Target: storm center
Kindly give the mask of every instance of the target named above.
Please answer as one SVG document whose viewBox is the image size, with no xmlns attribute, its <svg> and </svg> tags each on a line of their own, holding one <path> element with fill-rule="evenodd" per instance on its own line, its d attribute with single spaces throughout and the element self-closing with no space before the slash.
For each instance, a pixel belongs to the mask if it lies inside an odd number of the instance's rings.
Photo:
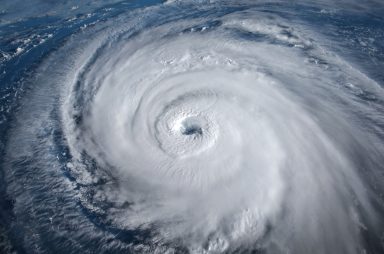
<svg viewBox="0 0 384 254">
<path fill-rule="evenodd" d="M 180 130 L 181 134 L 186 135 L 201 135 L 203 134 L 203 130 L 200 123 L 199 123 L 198 119 L 192 118 L 187 118 L 182 122 Z"/>
</svg>

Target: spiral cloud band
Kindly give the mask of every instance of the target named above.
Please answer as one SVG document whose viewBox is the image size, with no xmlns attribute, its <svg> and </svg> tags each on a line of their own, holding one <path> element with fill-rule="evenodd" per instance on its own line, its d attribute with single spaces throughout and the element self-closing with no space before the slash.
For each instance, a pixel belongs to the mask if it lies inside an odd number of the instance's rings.
<svg viewBox="0 0 384 254">
<path fill-rule="evenodd" d="M 298 19 L 292 19 L 276 11 L 266 11 L 262 5 L 227 5 L 216 3 L 196 5 L 189 3 L 168 2 L 161 5 L 140 9 L 94 24 L 71 37 L 40 65 L 30 82 L 37 87 L 27 91 L 10 132 L 4 162 L 7 192 L 15 197 L 14 213 L 19 219 L 14 226 L 24 233 L 23 242 L 37 252 L 45 249 L 84 251 L 91 242 L 100 253 L 113 253 L 117 251 L 141 253 L 272 253 L 379 253 L 384 249 L 380 244 L 383 226 L 382 200 L 383 140 L 383 87 L 331 47 L 329 40 Z"/>
</svg>

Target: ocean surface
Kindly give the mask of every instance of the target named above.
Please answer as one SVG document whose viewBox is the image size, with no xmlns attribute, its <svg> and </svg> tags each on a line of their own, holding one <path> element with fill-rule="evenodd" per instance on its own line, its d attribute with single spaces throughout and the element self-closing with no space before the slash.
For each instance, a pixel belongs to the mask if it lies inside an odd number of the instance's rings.
<svg viewBox="0 0 384 254">
<path fill-rule="evenodd" d="M 156 0 L 104 1 L 1 0 L 0 5 L 0 253 L 290 253 L 294 254 L 323 253 L 384 253 L 384 1 L 337 1 L 191 0 L 160 1 Z"/>
</svg>

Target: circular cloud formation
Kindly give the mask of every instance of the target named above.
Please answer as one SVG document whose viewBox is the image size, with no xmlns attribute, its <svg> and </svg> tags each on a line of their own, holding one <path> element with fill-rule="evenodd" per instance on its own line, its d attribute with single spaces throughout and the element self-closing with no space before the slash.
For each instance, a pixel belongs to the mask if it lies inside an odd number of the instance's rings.
<svg viewBox="0 0 384 254">
<path fill-rule="evenodd" d="M 104 251 L 219 253 L 255 251 L 270 253 L 363 253 L 369 243 L 379 241 L 382 227 L 382 206 L 375 191 L 369 186 L 376 181 L 368 176 L 377 175 L 383 161 L 383 141 L 378 128 L 383 106 L 383 90 L 377 83 L 324 46 L 326 40 L 302 23 L 290 21 L 277 13 L 261 11 L 257 8 L 230 7 L 215 10 L 216 4 L 200 7 L 171 3 L 116 17 L 69 39 L 63 47 L 48 58 L 38 71 L 34 84 L 41 86 L 31 92 L 20 113 L 21 122 L 14 127 L 7 154 L 8 165 L 34 153 L 39 180 L 27 182 L 32 190 L 28 195 L 20 194 L 16 200 L 15 213 L 19 216 L 35 204 L 42 185 L 51 182 L 50 190 L 43 199 L 66 204 L 60 208 L 45 200 L 38 209 L 46 212 L 30 215 L 38 221 L 33 230 L 51 232 L 52 242 L 72 232 L 70 248 L 81 250 L 83 242 L 95 242 L 98 249 Z M 15 175 L 8 174 L 9 193 L 16 192 L 21 184 Z M 29 132 L 41 131 L 48 131 L 32 138 L 25 138 Z M 47 236 L 41 235 L 32 241 L 40 245 Z M 372 94 L 372 101 L 363 100 L 358 96 Z M 55 158 L 52 148 L 63 151 Z M 29 195 L 35 201 L 21 201 Z M 59 172 L 64 172 L 64 176 L 53 178 Z M 381 251 L 377 245 L 371 251 Z M 36 117 L 29 112 L 39 112 Z M 69 225 L 76 226 L 76 233 Z"/>
</svg>

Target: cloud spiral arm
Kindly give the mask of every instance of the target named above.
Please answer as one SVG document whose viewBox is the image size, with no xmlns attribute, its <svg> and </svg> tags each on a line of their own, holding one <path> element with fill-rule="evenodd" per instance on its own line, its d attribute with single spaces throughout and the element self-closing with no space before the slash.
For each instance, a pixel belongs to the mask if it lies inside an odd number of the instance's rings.
<svg viewBox="0 0 384 254">
<path fill-rule="evenodd" d="M 227 253 L 256 250 L 271 253 L 362 253 L 368 237 L 379 237 L 382 224 L 377 194 L 367 186 L 373 182 L 363 177 L 365 169 L 374 175 L 382 159 L 382 138 L 372 132 L 364 132 L 364 128 L 374 129 L 383 104 L 381 100 L 372 100 L 369 104 L 356 98 L 363 93 L 374 94 L 375 98 L 383 98 L 383 92 L 380 86 L 341 57 L 324 47 L 326 40 L 304 25 L 289 20 L 275 13 L 240 8 L 212 10 L 216 5 L 191 10 L 169 2 L 163 6 L 144 9 L 129 15 L 122 15 L 68 40 L 61 50 L 49 58 L 37 73 L 47 73 L 37 78 L 42 90 L 33 93 L 20 115 L 26 119 L 13 131 L 27 134 L 27 125 L 37 129 L 45 124 L 60 129 L 60 140 L 70 156 L 59 162 L 46 155 L 44 167 L 62 163 L 70 179 L 64 188 L 70 200 L 76 197 L 80 208 L 64 207 L 61 213 L 70 215 L 69 221 L 78 222 L 82 229 L 74 235 L 74 243 L 85 237 L 100 243 L 100 248 L 150 252 Z M 30 153 L 30 146 L 18 147 L 26 142 L 22 135 L 11 139 L 8 154 L 9 162 Z M 39 156 L 50 146 L 51 135 L 43 136 Z M 40 92 L 44 90 L 57 99 L 38 100 Z M 365 127 L 359 121 L 364 116 L 376 116 Z M 32 109 L 41 113 L 38 120 L 32 120 L 28 113 Z M 52 121 L 52 111 L 40 105 L 53 105 L 58 118 Z M 14 176 L 8 176 L 11 188 L 19 188 Z M 65 59 L 62 69 L 54 72 L 59 59 Z M 41 181 L 46 183 L 50 178 L 44 174 Z M 28 207 L 28 201 L 25 207 L 16 206 L 20 212 Z M 47 221 L 42 227 L 50 228 Z"/>
</svg>

